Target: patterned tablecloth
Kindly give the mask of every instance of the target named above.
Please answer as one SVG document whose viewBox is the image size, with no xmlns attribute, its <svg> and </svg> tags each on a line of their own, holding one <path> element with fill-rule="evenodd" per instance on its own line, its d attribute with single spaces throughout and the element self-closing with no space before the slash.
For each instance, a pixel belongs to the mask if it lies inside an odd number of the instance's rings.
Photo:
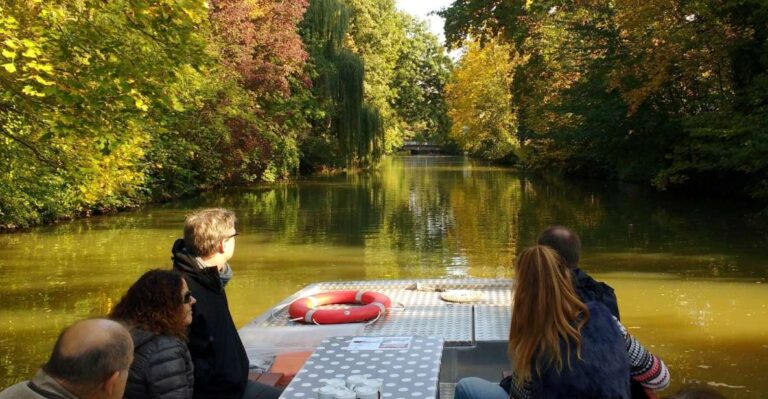
<svg viewBox="0 0 768 399">
<path fill-rule="evenodd" d="M 347 350 L 353 339 L 359 337 L 333 337 L 323 340 L 299 372 L 281 395 L 281 399 L 310 399 L 317 398 L 316 390 L 325 385 L 323 380 L 330 378 L 345 378 L 353 375 L 360 374 L 373 379 L 383 380 L 382 397 L 389 399 L 421 399 L 438 398 L 438 376 L 440 369 L 443 345 L 442 337 L 412 336 L 408 349 Z"/>
</svg>

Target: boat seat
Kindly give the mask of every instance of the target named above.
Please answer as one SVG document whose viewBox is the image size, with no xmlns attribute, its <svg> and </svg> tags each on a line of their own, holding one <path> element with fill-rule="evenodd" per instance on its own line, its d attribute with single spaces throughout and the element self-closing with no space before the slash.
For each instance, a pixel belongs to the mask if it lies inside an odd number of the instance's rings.
<svg viewBox="0 0 768 399">
<path fill-rule="evenodd" d="M 278 385 L 279 381 L 283 378 L 283 374 L 279 373 L 262 373 L 253 371 L 249 373 L 248 379 L 252 381 L 261 383 L 266 385 L 273 386 L 273 387 Z"/>
<path fill-rule="evenodd" d="M 312 355 L 312 351 L 305 351 L 301 352 L 295 352 L 285 353 L 277 355 L 271 368 L 271 373 L 275 373 L 281 375 L 281 378 L 277 381 L 277 385 L 282 386 L 287 386 L 293 378 L 303 366 L 308 358 Z"/>
</svg>

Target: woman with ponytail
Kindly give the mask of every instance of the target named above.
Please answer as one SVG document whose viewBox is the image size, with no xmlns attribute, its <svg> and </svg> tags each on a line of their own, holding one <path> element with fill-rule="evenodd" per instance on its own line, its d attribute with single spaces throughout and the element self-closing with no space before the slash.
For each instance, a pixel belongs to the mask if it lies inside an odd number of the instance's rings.
<svg viewBox="0 0 768 399">
<path fill-rule="evenodd" d="M 602 303 L 590 301 L 584 304 L 574 290 L 569 270 L 557 253 L 549 247 L 539 245 L 523 250 L 516 263 L 516 285 L 514 290 L 508 352 L 514 374 L 499 385 L 474 377 L 462 379 L 456 386 L 455 399 L 556 398 L 630 398 L 630 378 L 650 389 L 662 389 L 669 385 L 669 373 L 663 362 L 651 354 L 629 335 L 619 322 Z"/>
</svg>

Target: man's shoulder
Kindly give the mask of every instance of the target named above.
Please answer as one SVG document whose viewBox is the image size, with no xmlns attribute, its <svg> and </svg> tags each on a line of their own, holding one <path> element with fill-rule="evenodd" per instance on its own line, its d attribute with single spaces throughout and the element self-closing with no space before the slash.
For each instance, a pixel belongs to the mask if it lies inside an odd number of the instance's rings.
<svg viewBox="0 0 768 399">
<path fill-rule="evenodd" d="M 581 269 L 576 268 L 573 270 L 574 280 L 574 287 L 582 301 L 597 301 L 603 303 L 611 312 L 615 316 L 619 319 L 619 313 L 617 300 L 614 289 L 609 285 L 603 282 L 598 281 L 594 279 Z"/>
<path fill-rule="evenodd" d="M 65 399 L 69 398 L 76 399 L 74 395 L 68 392 L 40 370 L 32 381 L 23 381 L 11 386 L 0 393 L 0 399 L 44 399 L 49 397 L 53 397 Z M 36 389 L 32 389 L 31 384 L 36 385 Z M 49 394 L 45 396 L 37 391 Z"/>
<path fill-rule="evenodd" d="M 9 399 L 14 398 L 18 399 L 35 398 L 45 398 L 37 393 L 30 389 L 28 385 L 29 381 L 23 381 L 9 387 L 1 392 L 0 393 L 0 399 Z"/>
<path fill-rule="evenodd" d="M 573 273 L 576 285 L 581 287 L 588 288 L 598 288 L 604 290 L 610 290 L 610 293 L 614 291 L 612 287 L 606 283 L 601 281 L 596 280 L 583 270 L 577 267 L 573 269 Z"/>
</svg>

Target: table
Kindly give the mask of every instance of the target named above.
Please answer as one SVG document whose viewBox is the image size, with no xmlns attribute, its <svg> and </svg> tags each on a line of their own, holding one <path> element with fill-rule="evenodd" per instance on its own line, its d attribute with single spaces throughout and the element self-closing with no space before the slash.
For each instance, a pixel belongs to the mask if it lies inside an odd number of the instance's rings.
<svg viewBox="0 0 768 399">
<path fill-rule="evenodd" d="M 282 394 L 280 399 L 313 399 L 317 397 L 316 390 L 326 384 L 320 381 L 329 378 L 345 378 L 351 375 L 360 374 L 369 377 L 383 380 L 382 397 L 389 399 L 429 399 L 438 397 L 438 378 L 442 356 L 443 342 L 442 337 L 411 336 L 409 349 L 346 350 L 355 337 L 344 336 L 340 337 L 336 336 L 323 340 Z"/>
</svg>

